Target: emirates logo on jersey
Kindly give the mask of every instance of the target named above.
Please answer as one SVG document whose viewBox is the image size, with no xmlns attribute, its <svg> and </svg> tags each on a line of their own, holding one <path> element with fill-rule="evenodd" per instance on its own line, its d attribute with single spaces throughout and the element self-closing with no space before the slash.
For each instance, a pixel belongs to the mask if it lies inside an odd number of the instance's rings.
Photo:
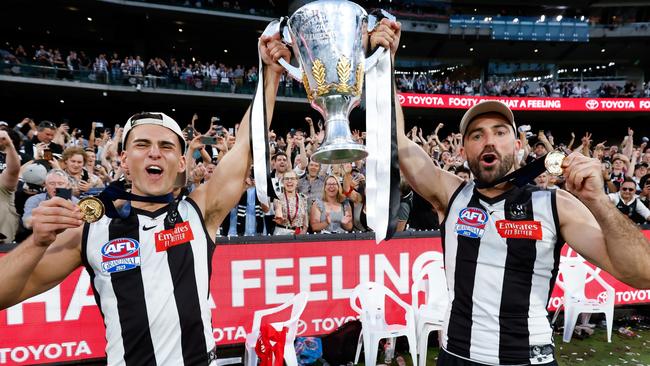
<svg viewBox="0 0 650 366">
<path fill-rule="evenodd" d="M 190 225 L 188 221 L 176 224 L 174 228 L 172 229 L 162 231 L 155 234 L 155 241 L 156 251 L 159 252 L 165 251 L 171 247 L 182 244 L 186 243 L 194 239 L 193 233 Z"/>
<path fill-rule="evenodd" d="M 543 235 L 542 230 L 542 226 L 540 221 L 520 221 L 500 220 L 496 222 L 496 227 L 497 231 L 501 237 L 506 238 L 523 239 L 542 240 Z"/>
</svg>

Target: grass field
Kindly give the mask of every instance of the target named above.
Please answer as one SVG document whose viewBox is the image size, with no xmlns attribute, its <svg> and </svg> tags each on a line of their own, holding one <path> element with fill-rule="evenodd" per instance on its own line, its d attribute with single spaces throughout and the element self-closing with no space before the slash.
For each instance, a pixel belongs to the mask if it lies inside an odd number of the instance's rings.
<svg viewBox="0 0 650 366">
<path fill-rule="evenodd" d="M 622 336 L 614 329 L 611 343 L 606 342 L 606 331 L 602 329 L 596 329 L 593 335 L 585 339 L 572 339 L 570 343 L 563 343 L 561 334 L 556 334 L 555 338 L 556 350 L 556 355 L 559 365 L 612 366 L 617 365 L 650 366 L 650 327 L 632 328 L 632 330 L 637 333 L 636 337 L 629 338 Z M 427 366 L 435 365 L 437 360 L 438 348 L 430 348 L 427 354 Z M 407 353 L 403 358 L 407 366 L 411 365 L 410 357 Z M 395 358 L 390 366 L 400 366 Z"/>
</svg>

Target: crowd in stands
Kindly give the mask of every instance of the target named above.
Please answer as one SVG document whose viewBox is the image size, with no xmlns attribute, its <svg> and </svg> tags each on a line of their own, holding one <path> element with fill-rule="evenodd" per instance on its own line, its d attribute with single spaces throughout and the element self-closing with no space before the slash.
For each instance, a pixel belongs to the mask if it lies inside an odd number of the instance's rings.
<svg viewBox="0 0 650 366">
<path fill-rule="evenodd" d="M 69 51 L 67 56 L 63 57 L 62 51 L 40 45 L 33 53 L 31 57 L 21 44 L 14 49 L 0 52 L 5 64 L 12 66 L 11 72 L 17 75 L 27 74 L 27 70 L 21 69 L 21 66 L 39 66 L 36 75 L 64 80 L 89 80 L 94 82 L 133 86 L 138 89 L 150 87 L 185 88 L 183 89 L 236 93 L 252 93 L 257 85 L 258 75 L 257 66 L 245 67 L 239 64 L 233 67 L 217 61 L 203 61 L 195 59 L 191 60 L 171 58 L 167 61 L 160 57 L 150 58 L 146 63 L 140 55 L 120 57 L 115 51 L 110 57 L 105 53 L 100 53 L 97 57 L 89 58 L 84 51 Z M 300 90 L 302 84 L 295 82 L 285 73 L 282 78 L 279 93 L 284 96 L 305 95 Z"/>
<path fill-rule="evenodd" d="M 34 65 L 45 67 L 37 73 L 43 76 L 66 80 L 79 80 L 88 79 L 96 82 L 123 85 L 130 85 L 138 89 L 150 87 L 160 87 L 235 93 L 252 93 L 258 80 L 258 71 L 256 66 L 247 67 L 240 64 L 234 66 L 215 61 L 190 60 L 173 58 L 166 60 L 160 57 L 150 58 L 146 63 L 140 55 L 122 57 L 114 52 L 110 57 L 104 52 L 93 58 L 88 56 L 84 51 L 71 51 L 64 57 L 62 51 L 41 45 L 30 54 L 23 46 L 19 45 L 12 50 L 0 50 L 4 63 L 16 66 L 12 71 L 16 74 L 24 74 L 19 65 Z M 640 88 L 633 80 L 621 84 L 603 82 L 599 87 L 591 89 L 586 82 L 569 82 L 546 79 L 536 82 L 530 82 L 526 80 L 506 80 L 502 78 L 491 78 L 484 83 L 480 79 L 461 80 L 424 73 L 396 73 L 395 80 L 399 91 L 432 94 L 481 95 L 512 97 L 600 97 L 606 98 L 629 97 L 650 97 L 650 83 L 645 83 Z M 301 83 L 294 80 L 284 73 L 278 93 L 284 96 L 304 96 Z"/>
<path fill-rule="evenodd" d="M 304 126 L 296 126 L 283 137 L 270 130 L 268 135 L 272 158 L 271 182 L 274 188 L 274 200 L 270 207 L 263 207 L 256 198 L 255 183 L 252 173 L 247 180 L 248 189 L 242 196 L 239 204 L 224 221 L 220 231 L 221 236 L 310 233 L 342 233 L 368 230 L 365 219 L 365 161 L 323 166 L 309 158 L 324 140 L 323 126 L 306 117 Z M 58 124 L 47 121 L 37 122 L 26 118 L 17 123 L 0 122 L 0 216 L 4 217 L 0 224 L 1 242 L 19 241 L 30 233 L 31 210 L 42 201 L 58 195 L 57 188 L 69 189 L 73 201 L 88 195 L 96 195 L 108 184 L 118 179 L 126 179 L 120 165 L 122 127 L 104 128 L 93 122 L 87 132 L 71 127 L 66 121 Z M 630 128 L 620 143 L 594 143 L 588 132 L 577 142 L 573 133 L 571 141 L 556 141 L 541 130 L 534 140 L 529 126 L 520 126 L 519 135 L 524 147 L 516 158 L 516 166 L 522 166 L 552 150 L 575 151 L 600 159 L 605 183 L 604 189 L 618 208 L 640 225 L 650 220 L 650 175 L 648 171 L 650 156 L 647 138 L 638 138 Z M 203 133 L 193 128 L 197 115 L 184 129 L 188 147 L 187 189 L 191 190 L 210 179 L 215 167 L 237 140 L 237 126 L 228 130 L 213 119 L 209 130 Z M 474 178 L 460 152 L 462 136 L 457 133 L 440 135 L 443 124 L 438 124 L 434 131 L 426 135 L 416 125 L 407 135 L 426 151 L 436 165 L 467 180 Z M 398 222 L 398 230 L 429 230 L 439 228 L 433 208 L 403 183 Z M 563 179 L 544 173 L 535 179 L 535 184 L 548 189 L 563 188 Z M 353 131 L 353 140 L 364 144 L 365 132 Z"/>
<path fill-rule="evenodd" d="M 586 82 L 563 82 L 551 79 L 531 83 L 523 80 L 506 80 L 490 79 L 483 84 L 480 79 L 466 80 L 455 80 L 448 77 L 444 78 L 438 78 L 426 73 L 416 74 L 401 73 L 395 76 L 396 84 L 399 90 L 403 92 L 433 94 L 445 94 L 477 96 L 482 95 L 512 97 L 540 97 L 585 98 L 589 97 L 618 98 L 650 97 L 650 83 L 645 83 L 640 89 L 635 82 L 627 82 L 622 85 L 604 82 L 597 88 L 592 90 Z"/>
</svg>

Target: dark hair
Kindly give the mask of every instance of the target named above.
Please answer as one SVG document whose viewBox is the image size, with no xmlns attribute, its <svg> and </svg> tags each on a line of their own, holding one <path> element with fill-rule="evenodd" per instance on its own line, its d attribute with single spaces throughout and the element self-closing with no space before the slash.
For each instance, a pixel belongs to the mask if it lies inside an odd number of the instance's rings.
<svg viewBox="0 0 650 366">
<path fill-rule="evenodd" d="M 650 174 L 647 174 L 640 178 L 640 184 L 639 184 L 641 188 L 642 188 L 648 184 L 649 184 L 648 180 L 650 179 Z"/>
<path fill-rule="evenodd" d="M 283 157 L 288 158 L 286 153 L 284 151 L 280 150 L 274 154 L 272 158 L 272 160 L 276 160 L 278 156 L 285 156 Z"/>
<path fill-rule="evenodd" d="M 12 129 L 11 129 L 6 130 L 6 131 L 13 144 L 15 149 L 18 150 L 19 150 L 22 143 L 22 141 L 19 134 L 15 131 Z"/>
<path fill-rule="evenodd" d="M 631 178 L 627 176 L 626 175 L 621 183 L 621 187 L 624 183 L 631 183 L 635 184 L 636 187 L 636 182 Z"/>
<path fill-rule="evenodd" d="M 56 124 L 50 121 L 45 120 L 41 122 L 40 122 L 38 126 L 38 131 L 42 131 L 44 129 L 52 129 L 56 130 Z"/>
<path fill-rule="evenodd" d="M 456 174 L 456 175 L 461 172 L 463 172 L 471 175 L 471 171 L 467 168 L 464 166 L 462 165 L 457 167 L 456 166 L 454 174 Z"/>
</svg>

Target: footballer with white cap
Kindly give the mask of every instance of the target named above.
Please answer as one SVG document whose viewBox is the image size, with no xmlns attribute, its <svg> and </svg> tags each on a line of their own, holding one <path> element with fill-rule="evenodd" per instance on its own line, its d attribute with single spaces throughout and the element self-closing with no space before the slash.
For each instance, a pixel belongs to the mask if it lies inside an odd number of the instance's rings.
<svg viewBox="0 0 650 366">
<path fill-rule="evenodd" d="M 235 145 L 217 166 L 211 179 L 194 190 L 186 197 L 173 197 L 176 179 L 186 171 L 185 142 L 179 125 L 171 117 L 159 112 L 139 113 L 128 120 L 124 128 L 122 143 L 121 163 L 131 183 L 131 192 L 116 191 L 131 200 L 130 213 L 111 216 L 103 214 L 96 205 L 86 206 L 84 214 L 97 215 L 98 221 L 84 224 L 80 207 L 58 196 L 46 201 L 32 211 L 33 235 L 0 260 L 0 278 L 4 279 L 0 291 L 0 310 L 52 288 L 83 263 L 91 277 L 93 289 L 106 325 L 107 364 L 152 364 L 175 365 L 215 364 L 214 339 L 211 326 L 211 311 L 208 303 L 211 259 L 218 227 L 223 219 L 236 204 L 244 191 L 251 163 L 251 151 L 249 133 L 249 109 L 242 119 Z M 277 35 L 260 37 L 259 46 L 264 68 L 267 120 L 271 119 L 277 90 L 283 69 L 277 62 L 281 58 L 289 60 L 290 52 Z"/>
</svg>

